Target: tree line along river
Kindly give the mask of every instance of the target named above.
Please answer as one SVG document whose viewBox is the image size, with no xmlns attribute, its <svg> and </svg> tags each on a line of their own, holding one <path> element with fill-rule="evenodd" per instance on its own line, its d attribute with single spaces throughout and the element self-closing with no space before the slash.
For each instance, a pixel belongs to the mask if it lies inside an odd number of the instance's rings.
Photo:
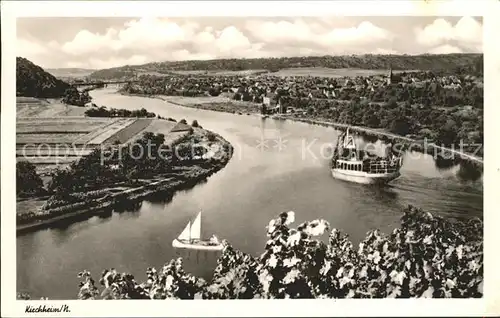
<svg viewBox="0 0 500 318">
<path fill-rule="evenodd" d="M 172 247 L 171 242 L 198 211 L 203 210 L 202 231 L 208 236 L 214 234 L 231 242 L 233 246 L 251 254 L 258 255 L 263 251 L 266 240 L 265 228 L 271 218 L 284 211 L 296 211 L 296 224 L 323 217 L 333 226 L 348 234 L 356 245 L 369 230 L 377 228 L 388 234 L 398 225 L 403 207 L 412 204 L 432 213 L 453 217 L 483 216 L 482 177 L 477 180 L 464 180 L 458 176 L 459 166 L 440 169 L 432 156 L 415 153 L 405 155 L 401 176 L 384 189 L 342 182 L 331 178 L 327 148 L 335 142 L 339 132 L 331 128 L 300 123 L 180 107 L 157 99 L 133 96 L 123 96 L 109 89 L 91 91 L 94 104 L 117 108 L 134 109 L 143 108 L 162 116 L 191 121 L 195 119 L 205 128 L 221 135 L 235 147 L 234 155 L 227 166 L 204 182 L 191 189 L 175 193 L 172 197 L 162 197 L 136 205 L 127 207 L 66 226 L 42 230 L 17 237 L 17 290 L 29 292 L 35 299 L 43 296 L 52 299 L 75 299 L 78 291 L 78 272 L 86 268 L 97 278 L 104 269 L 113 267 L 122 272 L 130 272 L 140 280 L 144 280 L 147 267 L 154 266 L 158 268 L 179 254 Z M 208 278 L 216 263 L 216 258 L 209 255 L 193 252 L 181 255 L 185 258 L 185 269 Z"/>
</svg>

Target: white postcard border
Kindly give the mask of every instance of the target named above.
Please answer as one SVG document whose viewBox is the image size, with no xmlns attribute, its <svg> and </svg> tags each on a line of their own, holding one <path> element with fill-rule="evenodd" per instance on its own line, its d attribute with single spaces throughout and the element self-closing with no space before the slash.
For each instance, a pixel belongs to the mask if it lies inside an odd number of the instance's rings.
<svg viewBox="0 0 500 318">
<path fill-rule="evenodd" d="M 44 317 L 48 314 L 28 314 L 24 312 L 27 304 L 34 306 L 41 304 L 52 306 L 68 305 L 72 312 L 57 314 L 53 316 L 68 317 L 77 316 L 86 317 L 195 316 L 351 316 L 374 315 L 397 316 L 463 316 L 500 314 L 500 279 L 498 247 L 500 221 L 498 192 L 500 169 L 500 159 L 498 145 L 500 106 L 500 76 L 500 44 L 497 37 L 500 27 L 500 1 L 489 0 L 441 1 L 312 1 L 289 2 L 283 1 L 231 2 L 189 1 L 176 3 L 136 1 L 90 1 L 84 2 L 62 1 L 2 1 L 2 68 L 1 165 L 1 244 L 2 280 L 1 299 L 2 317 Z M 485 266 L 484 299 L 453 299 L 313 300 L 255 300 L 209 301 L 205 300 L 177 301 L 126 301 L 26 301 L 16 300 L 15 157 L 15 52 L 15 17 L 27 17 L 48 16 L 58 17 L 67 16 L 128 16 L 132 17 L 149 16 L 325 16 L 330 15 L 373 16 L 379 15 L 484 16 L 483 25 L 484 30 L 485 106 L 484 207 Z"/>
</svg>

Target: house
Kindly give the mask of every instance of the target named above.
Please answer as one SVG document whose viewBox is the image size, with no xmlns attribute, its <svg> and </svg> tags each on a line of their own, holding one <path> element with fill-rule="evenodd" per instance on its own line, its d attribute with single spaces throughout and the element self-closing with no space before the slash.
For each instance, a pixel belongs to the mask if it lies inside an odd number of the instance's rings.
<svg viewBox="0 0 500 318">
<path fill-rule="evenodd" d="M 458 90 L 462 88 L 460 84 L 450 83 L 452 84 L 446 85 L 443 87 L 446 89 Z"/>
<path fill-rule="evenodd" d="M 324 96 L 327 98 L 335 98 L 336 96 L 335 90 L 333 89 L 325 89 L 322 91 Z"/>
<path fill-rule="evenodd" d="M 342 92 L 353 92 L 355 91 L 354 87 L 343 87 L 339 90 Z"/>
<path fill-rule="evenodd" d="M 281 106 L 282 105 L 278 104 L 272 109 L 272 112 L 277 113 L 281 113 Z"/>
<path fill-rule="evenodd" d="M 268 98 L 270 101 L 270 105 L 276 104 L 277 103 L 276 99 L 277 95 L 276 93 L 267 93 L 264 98 Z"/>
<path fill-rule="evenodd" d="M 345 83 L 344 84 L 345 87 L 354 85 L 352 81 L 350 79 L 346 79 Z"/>
<path fill-rule="evenodd" d="M 326 89 L 322 89 L 324 90 L 322 91 L 324 96 L 328 98 L 329 96 L 329 91 L 326 90 Z"/>
<path fill-rule="evenodd" d="M 392 70 L 392 67 L 390 67 L 390 68 L 387 80 L 387 84 L 389 85 L 398 84 L 401 80 L 401 76 L 394 74 Z"/>
<path fill-rule="evenodd" d="M 308 96 L 310 97 L 308 98 L 324 98 L 324 94 L 323 90 L 315 89 L 310 91 Z"/>
</svg>

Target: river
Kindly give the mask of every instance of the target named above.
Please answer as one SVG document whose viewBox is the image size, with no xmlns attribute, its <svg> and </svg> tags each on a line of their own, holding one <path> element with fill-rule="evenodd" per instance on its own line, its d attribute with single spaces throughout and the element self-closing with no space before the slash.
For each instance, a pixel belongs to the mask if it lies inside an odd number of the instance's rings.
<svg viewBox="0 0 500 318">
<path fill-rule="evenodd" d="M 48 229 L 22 235 L 17 238 L 17 290 L 29 292 L 35 299 L 44 296 L 50 299 L 75 299 L 78 291 L 78 271 L 89 269 L 97 281 L 103 269 L 114 268 L 121 272 L 131 272 L 139 280 L 144 279 L 147 266 L 159 267 L 178 255 L 170 243 L 199 210 L 203 210 L 202 231 L 208 235 L 215 233 L 218 237 L 227 239 L 235 247 L 253 255 L 258 255 L 263 251 L 266 240 L 265 228 L 271 218 L 283 211 L 296 211 L 296 226 L 303 221 L 324 218 L 334 227 L 348 233 L 355 245 L 364 238 L 367 231 L 377 228 L 388 234 L 398 225 L 403 208 L 410 203 L 435 214 L 450 217 L 483 216 L 482 176 L 476 182 L 459 177 L 460 166 L 438 168 L 432 156 L 413 153 L 406 155 L 401 177 L 384 188 L 376 188 L 343 182 L 332 178 L 328 166 L 328 145 L 335 142 L 338 132 L 330 128 L 294 122 L 264 119 L 254 116 L 228 114 L 181 107 L 156 99 L 118 95 L 108 88 L 91 92 L 95 104 L 118 108 L 136 109 L 143 107 L 162 116 L 191 121 L 195 119 L 205 128 L 219 133 L 236 147 L 233 157 L 225 168 L 194 188 L 176 193 L 172 198 L 166 198 L 153 202 L 144 201 L 141 205 L 100 217 L 95 217 L 61 228 Z M 194 253 L 184 256 L 186 269 L 198 275 L 209 277 L 217 259 L 212 255 Z"/>
</svg>

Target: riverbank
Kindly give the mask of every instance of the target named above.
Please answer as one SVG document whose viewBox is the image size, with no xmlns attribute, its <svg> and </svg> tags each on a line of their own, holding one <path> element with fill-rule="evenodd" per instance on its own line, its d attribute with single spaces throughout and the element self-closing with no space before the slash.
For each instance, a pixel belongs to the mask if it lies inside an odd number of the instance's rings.
<svg viewBox="0 0 500 318">
<path fill-rule="evenodd" d="M 218 96 L 214 97 L 205 96 L 195 97 L 178 96 L 156 95 L 151 95 L 123 92 L 117 92 L 122 95 L 127 96 L 133 96 L 157 99 L 176 105 L 189 108 L 208 110 L 222 112 L 231 113 L 241 115 L 260 114 L 260 105 L 251 102 L 239 101 L 233 100 L 227 97 Z"/>
<path fill-rule="evenodd" d="M 179 190 L 191 187 L 206 179 L 224 167 L 231 158 L 233 148 L 231 144 L 221 136 L 198 128 L 196 133 L 203 134 L 211 134 L 213 139 L 212 144 L 217 145 L 216 150 L 210 158 L 192 162 L 187 165 L 175 167 L 172 172 L 156 176 L 146 180 L 142 180 L 134 186 L 129 185 L 125 186 L 117 184 L 115 188 L 92 189 L 92 192 L 99 192 L 99 197 L 83 199 L 82 201 L 58 206 L 54 208 L 45 209 L 41 208 L 35 213 L 18 214 L 18 220 L 16 229 L 18 234 L 25 233 L 52 226 L 57 223 L 70 223 L 83 217 L 88 218 L 95 215 L 105 214 L 114 207 L 120 204 L 130 205 L 161 193 L 170 196 Z"/>
<path fill-rule="evenodd" d="M 348 129 L 370 136 L 381 137 L 386 138 L 392 142 L 399 140 L 410 146 L 412 151 L 417 151 L 423 153 L 440 155 L 445 158 L 451 158 L 455 157 L 452 155 L 457 155 L 463 160 L 468 160 L 478 164 L 483 164 L 483 158 L 479 157 L 452 149 L 436 145 L 435 143 L 428 143 L 425 141 L 418 141 L 418 140 L 394 134 L 365 127 L 346 125 L 348 124 L 334 123 L 327 121 L 294 117 L 285 115 L 286 116 L 277 116 L 283 119 L 287 119 L 310 124 L 331 127 L 338 129 Z M 441 153 L 437 154 L 435 150 L 441 151 Z"/>
<path fill-rule="evenodd" d="M 16 237 L 17 262 L 16 281 L 17 291 L 29 291 L 35 300 L 43 296 L 53 299 L 75 299 L 77 291 L 76 273 L 86 269 L 99 278 L 104 268 L 114 267 L 120 272 L 133 273 L 141 281 L 146 279 L 145 268 L 152 267 L 161 268 L 168 260 L 176 258 L 179 251 L 170 244 L 202 208 L 203 212 L 202 229 L 204 239 L 214 234 L 220 239 L 225 239 L 239 250 L 255 257 L 261 256 L 268 238 L 264 229 L 279 211 L 295 210 L 297 225 L 309 220 L 325 219 L 348 235 L 355 247 L 364 240 L 368 231 L 378 229 L 383 233 L 391 233 L 400 224 L 401 208 L 410 204 L 422 207 L 424 211 L 450 219 L 483 217 L 483 192 L 479 182 L 462 182 L 457 178 L 458 168 L 440 169 L 431 156 L 408 156 L 402 177 L 387 188 L 370 187 L 337 181 L 331 177 L 326 163 L 308 154 L 302 159 L 299 151 L 303 141 L 318 140 L 310 149 L 319 158 L 322 144 L 332 143 L 331 136 L 336 134 L 332 128 L 293 122 L 283 122 L 251 116 L 234 116 L 220 112 L 209 112 L 170 105 L 158 99 L 121 96 L 113 88 L 92 91 L 95 103 L 110 108 L 123 108 L 131 110 L 143 107 L 152 112 L 179 120 L 183 118 L 189 123 L 196 119 L 204 128 L 220 134 L 235 147 L 234 156 L 223 169 L 189 189 L 176 191 L 173 198 L 161 193 L 136 205 L 125 203 L 89 218 L 84 215 L 77 222 L 53 224 L 52 229 L 33 231 Z M 202 254 L 198 263 L 192 252 L 189 260 L 184 257 L 185 271 L 210 280 L 217 261 L 214 256 L 205 261 Z M 273 148 L 262 151 L 255 146 L 262 135 L 261 127 L 280 130 L 281 136 L 287 136 L 287 145 L 279 152 Z"/>
<path fill-rule="evenodd" d="M 393 142 L 402 142 L 413 151 L 439 156 L 443 158 L 458 159 L 471 162 L 474 164 L 482 166 L 484 162 L 482 157 L 472 154 L 441 146 L 431 142 L 422 141 L 391 133 L 383 130 L 332 122 L 322 119 L 318 119 L 299 117 L 288 114 L 265 116 L 260 115 L 260 109 L 257 104 L 248 106 L 249 103 L 241 104 L 237 102 L 228 101 L 223 103 L 217 102 L 214 103 L 209 101 L 210 97 L 206 97 L 207 102 L 199 103 L 180 103 L 172 100 L 172 96 L 156 95 L 132 94 L 119 92 L 123 95 L 143 97 L 158 99 L 175 105 L 183 107 L 230 113 L 241 115 L 248 115 L 261 116 L 264 118 L 270 117 L 275 119 L 288 120 L 329 127 L 341 130 L 348 128 L 353 131 L 372 137 L 380 138 Z M 192 98 L 198 101 L 202 98 Z"/>
</svg>

